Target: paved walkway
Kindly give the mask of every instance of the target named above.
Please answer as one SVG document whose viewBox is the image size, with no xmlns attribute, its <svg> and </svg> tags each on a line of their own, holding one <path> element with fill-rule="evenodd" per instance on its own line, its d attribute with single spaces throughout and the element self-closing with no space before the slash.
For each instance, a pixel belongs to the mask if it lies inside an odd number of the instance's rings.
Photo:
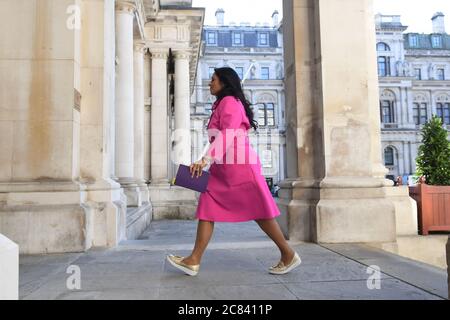
<svg viewBox="0 0 450 320">
<path fill-rule="evenodd" d="M 165 261 L 166 253 L 187 255 L 195 242 L 196 221 L 157 221 L 143 234 L 140 240 L 125 242 L 115 249 L 105 250 L 92 250 L 86 253 L 30 256 L 20 256 L 20 299 L 179 299 L 184 300 L 207 299 L 265 299 L 269 300 L 318 299 L 447 299 L 446 271 L 361 245 L 331 245 L 323 246 L 307 243 L 291 243 L 303 259 L 302 265 L 289 274 L 281 276 L 269 275 L 267 268 L 279 261 L 279 254 L 276 248 L 254 222 L 235 224 L 217 223 L 212 241 L 203 259 L 198 277 L 190 277 L 176 270 Z M 81 290 L 71 290 L 67 289 L 67 279 L 77 274 L 67 274 L 68 266 L 80 270 Z M 380 289 L 368 289 L 368 279 L 373 273 L 369 266 L 377 266 L 381 269 Z M 369 284 L 378 285 L 375 279 Z"/>
</svg>

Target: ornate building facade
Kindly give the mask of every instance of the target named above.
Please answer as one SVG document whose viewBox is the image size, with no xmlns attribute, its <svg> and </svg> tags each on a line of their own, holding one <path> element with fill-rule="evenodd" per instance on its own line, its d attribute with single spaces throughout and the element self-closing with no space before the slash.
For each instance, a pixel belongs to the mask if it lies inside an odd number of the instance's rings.
<svg viewBox="0 0 450 320">
<path fill-rule="evenodd" d="M 193 153 L 197 159 L 202 154 L 207 138 L 204 133 L 214 100 L 209 91 L 209 83 L 215 68 L 226 66 L 233 68 L 243 81 L 244 93 L 252 105 L 259 128 L 257 132 L 251 130 L 249 134 L 251 144 L 258 153 L 262 163 L 263 173 L 270 188 L 285 178 L 286 145 L 285 132 L 284 83 L 283 43 L 279 13 L 274 11 L 272 17 L 272 23 L 260 23 L 253 25 L 246 23 L 235 23 L 225 24 L 225 12 L 219 8 L 216 12 L 216 26 L 205 26 L 203 33 L 203 46 L 198 67 L 196 89 L 192 99 L 193 147 Z"/>
<path fill-rule="evenodd" d="M 416 165 L 415 161 L 421 141 L 420 130 L 424 123 L 434 115 L 438 115 L 450 131 L 450 36 L 445 31 L 445 18 L 443 13 L 437 12 L 432 18 L 433 32 L 429 34 L 406 33 L 407 27 L 402 24 L 399 16 L 376 15 L 377 55 L 380 90 L 380 115 L 382 134 L 382 150 L 384 157 L 384 163 L 389 170 L 388 177 L 394 179 L 398 176 L 403 176 L 405 181 L 416 172 Z M 408 182 L 413 183 L 410 177 Z"/>
</svg>

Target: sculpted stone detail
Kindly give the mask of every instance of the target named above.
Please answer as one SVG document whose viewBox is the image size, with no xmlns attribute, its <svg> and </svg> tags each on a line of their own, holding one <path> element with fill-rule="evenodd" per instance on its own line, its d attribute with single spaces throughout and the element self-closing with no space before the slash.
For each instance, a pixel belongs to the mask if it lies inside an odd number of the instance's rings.
<svg viewBox="0 0 450 320">
<path fill-rule="evenodd" d="M 168 59 L 168 52 L 164 51 L 150 51 L 152 56 L 152 59 Z"/>
<path fill-rule="evenodd" d="M 189 52 L 185 51 L 176 51 L 174 54 L 175 59 L 190 59 L 191 54 Z"/>
<path fill-rule="evenodd" d="M 136 11 L 136 7 L 132 2 L 124 1 L 118 1 L 117 3 L 116 1 L 115 8 L 116 12 L 132 14 Z"/>
</svg>

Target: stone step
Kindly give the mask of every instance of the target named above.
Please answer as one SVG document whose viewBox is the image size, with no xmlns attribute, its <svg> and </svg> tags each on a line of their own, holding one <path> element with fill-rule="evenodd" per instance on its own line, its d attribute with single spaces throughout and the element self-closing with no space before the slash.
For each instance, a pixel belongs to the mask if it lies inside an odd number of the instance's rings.
<svg viewBox="0 0 450 320">
<path fill-rule="evenodd" d="M 176 219 L 179 220 L 191 220 L 195 219 L 195 213 L 197 208 L 198 202 L 195 200 L 184 200 L 180 201 L 159 202 L 153 205 L 153 219 L 156 220 Z"/>
<path fill-rule="evenodd" d="M 446 252 L 446 244 L 448 239 L 448 235 L 434 234 L 425 236 L 420 235 L 408 236 L 398 236 L 396 242 L 386 243 L 369 243 L 370 246 L 382 249 L 383 250 L 389 252 L 414 260 L 429 264 L 442 269 L 447 269 Z"/>
<path fill-rule="evenodd" d="M 127 208 L 127 217 L 126 236 L 128 240 L 133 240 L 138 238 L 149 226 L 152 219 L 152 206 L 150 202 L 145 202 L 139 207 L 131 207 Z"/>
</svg>

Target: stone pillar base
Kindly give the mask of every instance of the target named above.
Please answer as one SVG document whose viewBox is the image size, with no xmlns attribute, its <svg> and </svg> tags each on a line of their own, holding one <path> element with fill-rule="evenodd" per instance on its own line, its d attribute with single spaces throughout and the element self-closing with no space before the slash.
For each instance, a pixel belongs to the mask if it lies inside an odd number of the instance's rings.
<svg viewBox="0 0 450 320">
<path fill-rule="evenodd" d="M 282 214 L 278 220 L 285 235 L 288 239 L 300 241 L 309 241 L 319 243 L 395 242 L 397 234 L 409 233 L 413 232 L 416 221 L 414 217 L 414 206 L 405 190 L 388 187 L 385 179 L 363 178 L 327 178 L 320 182 L 312 180 L 287 180 L 280 183 L 279 199 L 276 200 Z"/>
<path fill-rule="evenodd" d="M 138 207 L 142 206 L 143 202 L 145 202 L 144 198 L 147 194 L 146 189 L 147 187 L 144 181 L 137 180 L 128 178 L 119 178 L 117 181 L 122 187 L 126 197 L 127 201 L 127 207 Z M 141 193 L 141 190 L 144 190 L 144 194 Z"/>
<path fill-rule="evenodd" d="M 153 220 L 174 219 L 183 219 L 190 220 L 195 219 L 195 214 L 198 202 L 198 196 L 196 192 L 183 188 L 175 186 L 171 186 L 170 184 L 156 184 L 152 183 L 149 187 L 150 198 L 153 209 Z"/>
<path fill-rule="evenodd" d="M 88 186 L 74 182 L 20 183 L 0 184 L 0 232 L 18 244 L 21 254 L 84 252 L 93 246 L 112 247 L 125 238 L 126 216 L 126 211 L 125 199 L 121 197 L 121 188 L 114 189 L 106 180 Z"/>
<path fill-rule="evenodd" d="M 141 235 L 149 226 L 152 220 L 153 210 L 151 202 L 144 202 L 141 207 L 132 207 L 127 209 L 127 216 L 126 239 L 129 240 L 134 240 L 138 239 Z"/>
<path fill-rule="evenodd" d="M 93 247 L 112 247 L 117 246 L 119 242 L 126 239 L 127 200 L 119 183 L 109 179 L 98 182 L 93 185 L 89 185 L 87 189 L 88 193 L 89 204 L 94 213 L 93 220 Z"/>
<path fill-rule="evenodd" d="M 141 202 L 145 205 L 145 204 L 150 202 L 149 189 L 147 184 L 144 180 L 140 180 L 139 182 L 138 180 L 138 186 L 141 198 Z"/>
</svg>

